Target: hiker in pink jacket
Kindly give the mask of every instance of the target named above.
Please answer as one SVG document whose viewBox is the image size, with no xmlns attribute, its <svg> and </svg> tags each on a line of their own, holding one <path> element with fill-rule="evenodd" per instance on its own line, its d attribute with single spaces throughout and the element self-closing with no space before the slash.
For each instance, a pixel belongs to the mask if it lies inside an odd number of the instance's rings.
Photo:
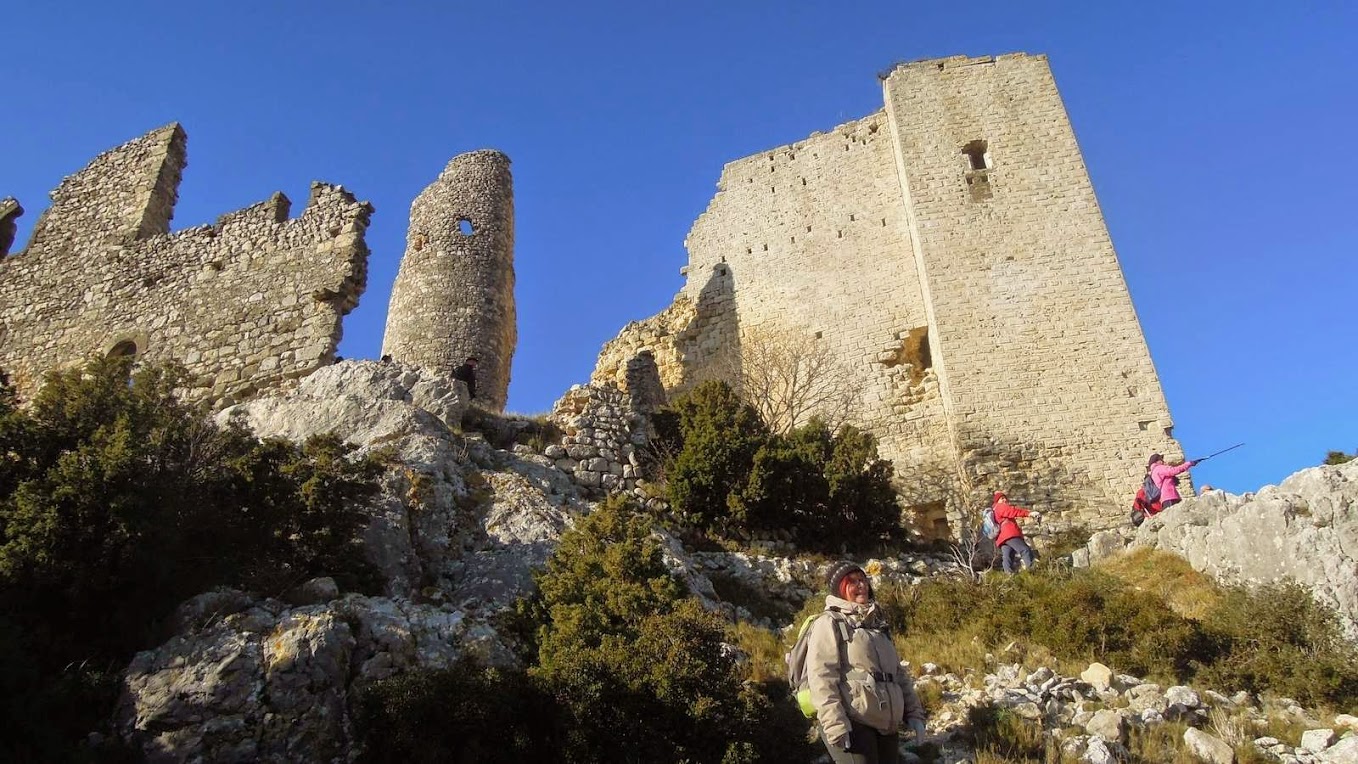
<svg viewBox="0 0 1358 764">
<path fill-rule="evenodd" d="M 1164 463 L 1163 456 L 1158 453 L 1153 453 L 1150 458 L 1147 467 L 1152 480 L 1160 491 L 1159 499 L 1162 511 L 1182 500 L 1178 490 L 1178 475 L 1186 472 L 1195 465 L 1197 461 L 1189 461 L 1176 466 L 1171 466 Z"/>
</svg>

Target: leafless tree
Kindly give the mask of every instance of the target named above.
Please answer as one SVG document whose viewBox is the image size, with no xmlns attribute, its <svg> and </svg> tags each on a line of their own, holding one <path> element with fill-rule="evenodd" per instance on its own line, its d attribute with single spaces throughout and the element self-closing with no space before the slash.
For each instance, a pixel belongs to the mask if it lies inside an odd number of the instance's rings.
<svg viewBox="0 0 1358 764">
<path fill-rule="evenodd" d="M 773 432 L 785 433 L 817 416 L 833 430 L 855 419 L 861 394 L 861 382 L 855 378 L 849 366 L 834 354 L 828 343 L 809 334 L 789 329 L 758 327 L 742 332 L 739 356 L 728 360 L 719 372 L 736 390 L 741 399 L 757 409 Z"/>
</svg>

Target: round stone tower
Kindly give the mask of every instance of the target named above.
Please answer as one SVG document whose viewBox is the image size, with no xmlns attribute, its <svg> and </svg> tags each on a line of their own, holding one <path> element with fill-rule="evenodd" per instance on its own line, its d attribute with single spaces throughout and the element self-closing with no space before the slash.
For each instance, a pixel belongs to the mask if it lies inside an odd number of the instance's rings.
<svg viewBox="0 0 1358 764">
<path fill-rule="evenodd" d="M 499 151 L 481 150 L 455 156 L 436 180 L 412 202 L 406 248 L 391 295 L 382 352 L 396 359 L 448 375 L 469 356 L 477 356 L 477 401 L 499 411 L 506 403 L 512 357 L 517 339 L 514 295 L 512 183 L 508 157 Z"/>
</svg>

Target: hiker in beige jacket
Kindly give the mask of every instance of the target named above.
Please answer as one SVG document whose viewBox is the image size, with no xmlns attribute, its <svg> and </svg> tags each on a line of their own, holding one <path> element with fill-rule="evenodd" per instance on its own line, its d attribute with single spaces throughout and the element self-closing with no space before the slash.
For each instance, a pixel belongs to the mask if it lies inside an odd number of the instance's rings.
<svg viewBox="0 0 1358 764">
<path fill-rule="evenodd" d="M 926 716 L 908 672 L 902 666 L 885 621 L 873 599 L 871 585 L 864 571 L 852 562 L 841 562 L 832 567 L 827 579 L 830 593 L 826 598 L 825 614 L 811 624 L 806 659 L 808 685 L 826 747 L 835 764 L 896 764 L 899 755 L 898 728 L 904 720 L 919 740 L 924 737 Z"/>
</svg>

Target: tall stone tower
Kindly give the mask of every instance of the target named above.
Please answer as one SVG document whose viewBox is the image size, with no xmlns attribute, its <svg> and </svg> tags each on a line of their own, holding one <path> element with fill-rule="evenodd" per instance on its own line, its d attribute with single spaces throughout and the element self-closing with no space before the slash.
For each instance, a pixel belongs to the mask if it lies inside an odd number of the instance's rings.
<svg viewBox="0 0 1358 764">
<path fill-rule="evenodd" d="M 626 385 L 626 364 L 641 351 L 650 351 L 668 393 L 760 361 L 760 347 L 772 343 L 825 359 L 825 368 L 856 406 L 849 418 L 877 436 L 881 453 L 893 461 L 903 501 L 926 530 L 941 535 L 998 488 L 1021 503 L 1103 527 L 1122 522 L 1150 452 L 1180 456 L 1168 408 L 1073 131 L 1045 56 L 1019 53 L 992 57 L 953 57 L 903 64 L 880 76 L 885 106 L 871 115 L 725 165 L 712 200 L 687 235 L 687 282 L 671 307 L 655 317 L 628 325 L 601 353 L 594 379 Z"/>
<path fill-rule="evenodd" d="M 508 156 L 495 150 L 481 150 L 456 156 L 412 204 L 406 248 L 393 289 L 385 330 L 383 355 L 447 374 L 470 355 L 480 359 L 477 374 L 478 400 L 499 411 L 506 404 L 512 358 L 517 339 L 514 295 L 512 183 Z"/>
</svg>

